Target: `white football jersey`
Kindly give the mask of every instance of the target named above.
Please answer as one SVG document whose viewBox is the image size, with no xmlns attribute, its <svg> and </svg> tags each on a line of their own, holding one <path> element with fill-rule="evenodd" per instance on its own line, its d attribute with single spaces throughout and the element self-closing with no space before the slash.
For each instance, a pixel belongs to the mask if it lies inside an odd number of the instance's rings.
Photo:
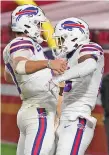
<svg viewBox="0 0 109 155">
<path fill-rule="evenodd" d="M 103 52 L 102 47 L 95 43 L 91 42 L 88 44 L 83 45 L 77 49 L 74 53 L 71 53 L 69 54 L 68 63 L 69 68 L 74 66 L 78 64 L 78 59 L 82 56 L 89 54 L 90 54 L 96 59 L 97 63 L 97 69 L 93 72 L 86 76 L 80 78 L 72 79 L 68 80 L 70 81 L 66 81 L 66 84 L 64 89 L 64 93 L 63 108 L 62 115 L 64 115 L 68 116 L 73 115 L 72 111 L 77 111 L 80 109 L 81 112 L 82 108 L 84 105 L 88 105 L 90 106 L 92 110 L 95 106 L 98 93 L 102 77 L 104 68 L 104 56 Z M 84 112 L 84 109 L 83 110 Z"/>
<path fill-rule="evenodd" d="M 51 70 L 47 68 L 36 72 L 32 74 L 26 75 L 20 75 L 15 73 L 12 66 L 12 60 L 14 57 L 21 56 L 28 58 L 30 60 L 36 60 L 34 61 L 41 60 L 45 60 L 48 58 L 45 58 L 42 48 L 39 44 L 36 43 L 31 39 L 27 37 L 18 37 L 14 39 L 5 47 L 5 48 L 3 52 L 3 58 L 6 66 L 12 76 L 13 79 L 16 85 L 22 100 L 23 100 L 36 96 L 44 91 L 44 87 L 45 85 L 51 78 L 52 77 Z"/>
</svg>

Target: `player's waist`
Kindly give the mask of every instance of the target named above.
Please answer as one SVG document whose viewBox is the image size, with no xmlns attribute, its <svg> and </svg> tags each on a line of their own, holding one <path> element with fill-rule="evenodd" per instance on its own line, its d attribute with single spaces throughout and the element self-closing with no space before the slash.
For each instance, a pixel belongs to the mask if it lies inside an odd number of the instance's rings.
<svg viewBox="0 0 109 155">
<path fill-rule="evenodd" d="M 28 90 L 24 91 L 24 89 L 20 95 L 21 99 L 24 100 L 35 97 L 38 99 L 36 100 L 40 100 L 41 96 L 38 94 L 44 94 L 44 92 L 43 91 L 35 90 L 37 91 L 33 90 L 35 91 Z"/>
<path fill-rule="evenodd" d="M 21 96 L 22 99 L 29 98 L 33 96 L 39 96 L 37 97 L 41 96 L 38 94 L 44 94 L 42 95 L 46 94 L 46 91 L 45 86 L 49 79 L 42 79 L 44 80 L 40 79 L 32 79 L 28 81 L 25 83 L 21 83 L 23 84 L 19 85 L 19 88 L 21 93 L 20 93 L 22 97 Z"/>
<path fill-rule="evenodd" d="M 36 83 L 40 84 L 39 83 L 43 85 L 43 83 L 47 83 L 51 78 L 52 76 L 50 72 L 45 72 L 44 74 L 40 74 L 36 72 L 37 73 L 29 74 L 31 75 L 26 75 L 16 76 L 16 79 L 19 85 L 23 85 L 33 82 L 31 83 L 38 84 Z"/>
</svg>

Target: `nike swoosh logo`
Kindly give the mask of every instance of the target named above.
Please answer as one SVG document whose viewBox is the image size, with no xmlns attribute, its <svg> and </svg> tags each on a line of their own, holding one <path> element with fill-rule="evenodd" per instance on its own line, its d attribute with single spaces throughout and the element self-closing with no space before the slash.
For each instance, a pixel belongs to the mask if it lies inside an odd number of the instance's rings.
<svg viewBox="0 0 109 155">
<path fill-rule="evenodd" d="M 66 128 L 72 125 L 67 125 L 63 127 Z"/>
</svg>

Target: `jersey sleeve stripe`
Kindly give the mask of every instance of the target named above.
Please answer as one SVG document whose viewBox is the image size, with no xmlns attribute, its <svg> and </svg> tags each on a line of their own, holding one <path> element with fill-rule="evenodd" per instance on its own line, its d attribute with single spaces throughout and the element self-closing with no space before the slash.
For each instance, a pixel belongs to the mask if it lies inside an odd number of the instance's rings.
<svg viewBox="0 0 109 155">
<path fill-rule="evenodd" d="M 103 49 L 100 47 L 96 45 L 92 45 L 88 44 L 90 45 L 83 45 L 82 49 L 83 48 L 93 48 L 98 50 L 103 53 Z"/>
<path fill-rule="evenodd" d="M 21 44 L 14 46 L 9 49 L 11 50 L 18 47 L 25 46 L 31 46 L 35 47 L 31 44 Z"/>
<path fill-rule="evenodd" d="M 27 45 L 23 46 L 22 44 L 22 46 L 18 46 L 10 50 L 10 54 L 12 54 L 12 53 L 22 49 L 31 49 L 31 50 L 33 53 L 34 55 L 34 49 L 33 45 L 31 46 L 32 45 Z"/>
<path fill-rule="evenodd" d="M 80 50 L 80 54 L 82 52 L 87 52 L 98 51 L 97 49 L 89 48 L 84 48 Z"/>
<path fill-rule="evenodd" d="M 25 44 L 29 44 L 33 45 L 31 41 L 25 40 L 20 40 L 22 41 L 18 41 L 12 44 L 11 44 L 10 48 L 14 47 L 15 46 Z"/>
</svg>

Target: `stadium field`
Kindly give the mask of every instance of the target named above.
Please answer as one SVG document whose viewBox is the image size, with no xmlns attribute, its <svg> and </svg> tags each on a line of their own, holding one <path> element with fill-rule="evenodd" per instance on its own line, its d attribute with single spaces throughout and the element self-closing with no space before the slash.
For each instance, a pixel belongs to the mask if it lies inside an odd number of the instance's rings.
<svg viewBox="0 0 109 155">
<path fill-rule="evenodd" d="M 17 145 L 15 144 L 6 144 L 2 143 L 1 146 L 1 155 L 16 155 L 16 151 Z"/>
</svg>

